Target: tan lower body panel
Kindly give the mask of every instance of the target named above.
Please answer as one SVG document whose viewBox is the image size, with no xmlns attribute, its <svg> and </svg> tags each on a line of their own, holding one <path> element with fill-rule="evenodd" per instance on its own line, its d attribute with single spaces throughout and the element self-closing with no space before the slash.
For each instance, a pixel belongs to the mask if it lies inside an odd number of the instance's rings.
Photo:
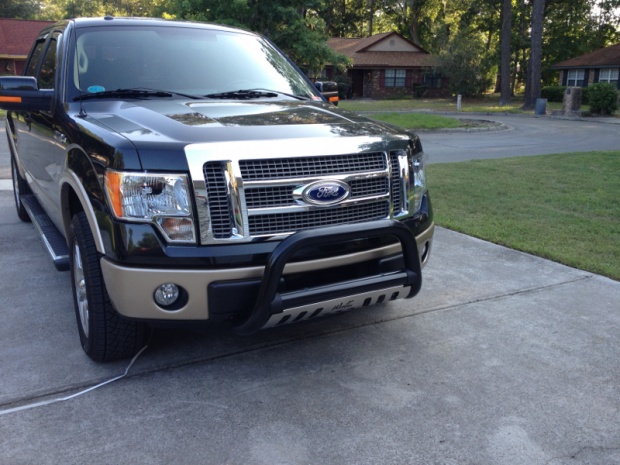
<svg viewBox="0 0 620 465">
<path fill-rule="evenodd" d="M 113 305 L 119 313 L 127 317 L 134 318 L 160 320 L 205 320 L 209 319 L 208 302 L 208 285 L 216 281 L 230 281 L 262 277 L 265 267 L 254 267 L 210 270 L 137 268 L 120 266 L 102 257 L 101 266 L 107 290 Z M 320 260 L 292 263 L 285 267 L 284 274 L 331 268 L 390 256 L 399 252 L 400 244 L 353 254 L 349 254 Z M 187 304 L 178 310 L 165 310 L 158 306 L 154 300 L 155 290 L 164 283 L 173 283 L 185 289 L 188 294 Z M 431 248 L 434 224 L 416 238 L 423 266 L 427 262 Z"/>
</svg>

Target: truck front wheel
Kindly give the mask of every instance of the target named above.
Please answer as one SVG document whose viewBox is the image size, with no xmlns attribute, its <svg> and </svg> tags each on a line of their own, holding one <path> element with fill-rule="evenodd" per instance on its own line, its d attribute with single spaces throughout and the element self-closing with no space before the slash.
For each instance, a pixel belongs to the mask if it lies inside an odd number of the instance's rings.
<svg viewBox="0 0 620 465">
<path fill-rule="evenodd" d="M 110 361 L 129 357 L 135 354 L 145 344 L 149 330 L 145 323 L 127 319 L 117 313 L 113 307 L 106 289 L 99 262 L 100 258 L 95 246 L 94 239 L 86 215 L 80 211 L 72 219 L 69 238 L 71 271 L 73 294 L 78 329 L 83 349 L 90 358 L 96 361 Z"/>
</svg>

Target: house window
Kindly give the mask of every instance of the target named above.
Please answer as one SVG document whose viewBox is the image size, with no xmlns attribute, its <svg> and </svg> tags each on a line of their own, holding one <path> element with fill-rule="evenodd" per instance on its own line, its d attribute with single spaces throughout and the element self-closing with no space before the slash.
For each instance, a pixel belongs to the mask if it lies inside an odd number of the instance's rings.
<svg viewBox="0 0 620 465">
<path fill-rule="evenodd" d="M 581 69 L 575 70 L 569 70 L 567 78 L 567 86 L 578 87 L 583 87 L 585 83 L 585 70 Z"/>
<path fill-rule="evenodd" d="M 406 75 L 406 69 L 385 69 L 385 87 L 405 87 Z"/>
<path fill-rule="evenodd" d="M 609 69 L 601 69 L 599 73 L 599 77 L 598 82 L 615 83 L 617 83 L 619 79 L 619 69 L 613 69 L 607 68 Z"/>
</svg>

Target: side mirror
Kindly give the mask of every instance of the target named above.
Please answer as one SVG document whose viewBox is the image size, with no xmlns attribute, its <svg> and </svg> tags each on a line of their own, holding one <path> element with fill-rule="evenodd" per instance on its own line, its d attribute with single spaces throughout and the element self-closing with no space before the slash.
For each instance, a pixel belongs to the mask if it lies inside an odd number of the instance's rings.
<svg viewBox="0 0 620 465">
<path fill-rule="evenodd" d="M 39 90 L 36 79 L 29 76 L 2 76 L 0 79 L 0 108 L 9 111 L 51 111 L 54 90 Z"/>
</svg>

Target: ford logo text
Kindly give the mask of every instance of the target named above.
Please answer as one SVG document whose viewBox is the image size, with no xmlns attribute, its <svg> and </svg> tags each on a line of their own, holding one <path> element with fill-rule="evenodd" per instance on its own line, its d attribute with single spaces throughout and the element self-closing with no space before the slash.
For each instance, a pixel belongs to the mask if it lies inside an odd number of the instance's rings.
<svg viewBox="0 0 620 465">
<path fill-rule="evenodd" d="M 306 203 L 314 205 L 332 205 L 340 203 L 350 196 L 350 188 L 348 184 L 337 180 L 322 180 L 310 184 L 297 189 L 294 193 L 294 195 L 302 200 Z"/>
</svg>

